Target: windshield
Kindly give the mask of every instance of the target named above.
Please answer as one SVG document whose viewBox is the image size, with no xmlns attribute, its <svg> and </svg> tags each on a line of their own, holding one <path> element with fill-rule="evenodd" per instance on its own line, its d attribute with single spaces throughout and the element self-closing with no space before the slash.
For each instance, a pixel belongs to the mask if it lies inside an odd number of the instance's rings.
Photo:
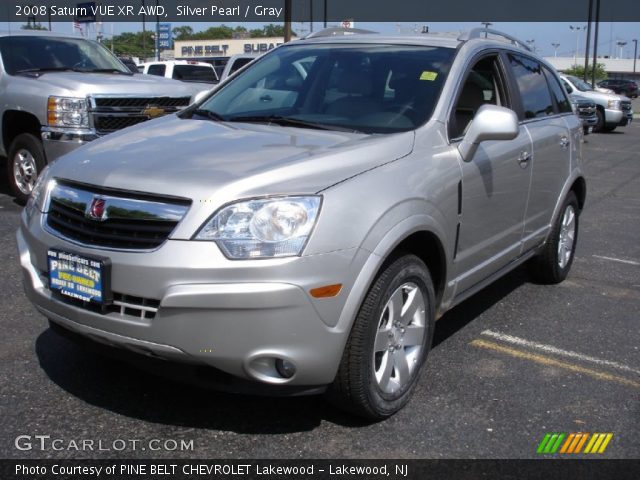
<svg viewBox="0 0 640 480">
<path fill-rule="evenodd" d="M 11 75 L 25 71 L 38 71 L 57 70 L 100 71 L 130 74 L 127 68 L 110 52 L 105 48 L 97 43 L 77 38 L 38 36 L 20 36 L 12 36 L 0 37 L 0 53 L 6 72 Z"/>
<path fill-rule="evenodd" d="M 567 77 L 577 89 L 584 92 L 585 91 L 593 91 L 593 87 L 589 84 L 578 78 L 573 76 L 569 76 Z"/>
<path fill-rule="evenodd" d="M 179 64 L 175 64 L 173 71 L 173 78 L 182 81 L 196 82 L 217 83 L 217 78 L 212 66 L 185 65 Z"/>
<path fill-rule="evenodd" d="M 200 106 L 199 112 L 207 110 L 228 121 L 268 122 L 278 120 L 287 125 L 305 125 L 373 133 L 390 133 L 411 130 L 423 124 L 430 118 L 447 75 L 454 53 L 454 49 L 417 46 L 379 45 L 322 45 L 312 44 L 281 47 L 255 61 Z"/>
</svg>

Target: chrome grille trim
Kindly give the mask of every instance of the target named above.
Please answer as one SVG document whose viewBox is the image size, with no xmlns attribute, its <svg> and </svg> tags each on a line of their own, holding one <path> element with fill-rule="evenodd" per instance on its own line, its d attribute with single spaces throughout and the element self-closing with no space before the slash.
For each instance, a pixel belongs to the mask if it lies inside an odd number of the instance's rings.
<svg viewBox="0 0 640 480">
<path fill-rule="evenodd" d="M 46 206 L 43 227 L 52 234 L 76 244 L 94 248 L 135 251 L 153 250 L 161 246 L 169 237 L 188 210 L 190 204 L 189 200 L 145 198 L 136 198 L 136 194 L 125 192 L 111 192 L 107 190 L 58 182 L 50 191 Z M 92 210 L 92 203 L 100 199 L 103 203 L 102 213 L 97 218 Z"/>
<path fill-rule="evenodd" d="M 96 95 L 89 97 L 89 110 L 93 126 L 98 134 L 105 134 L 163 115 L 175 113 L 188 106 L 191 98 L 187 96 L 177 97 L 165 97 L 133 95 L 121 95 L 116 97 Z M 163 110 L 161 115 L 150 115 L 145 112 L 151 107 Z"/>
</svg>

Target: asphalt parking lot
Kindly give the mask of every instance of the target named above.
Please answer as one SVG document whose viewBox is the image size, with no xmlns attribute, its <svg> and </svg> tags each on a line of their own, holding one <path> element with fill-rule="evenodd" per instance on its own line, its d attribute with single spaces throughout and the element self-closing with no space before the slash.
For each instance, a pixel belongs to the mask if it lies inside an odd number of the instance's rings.
<svg viewBox="0 0 640 480">
<path fill-rule="evenodd" d="M 0 325 L 3 341 L 0 353 L 0 453 L 2 458 L 381 458 L 535 458 L 538 445 L 547 432 L 613 432 L 603 458 L 639 458 L 640 450 L 640 241 L 640 120 L 613 133 L 588 135 L 585 150 L 588 198 L 582 217 L 576 259 L 568 279 L 558 287 L 532 284 L 524 267 L 518 269 L 447 314 L 438 323 L 434 347 L 414 397 L 406 409 L 384 423 L 364 423 L 330 408 L 318 397 L 268 398 L 229 395 L 175 382 L 86 351 L 55 334 L 23 295 L 14 235 L 21 210 L 7 194 L 6 183 L 0 183 L 0 306 Z M 101 440 L 108 449 L 118 439 L 138 439 L 145 443 L 152 439 L 193 440 L 192 451 L 108 450 L 16 450 L 15 440 L 18 435 L 46 435 L 66 441 L 86 439 Z"/>
</svg>

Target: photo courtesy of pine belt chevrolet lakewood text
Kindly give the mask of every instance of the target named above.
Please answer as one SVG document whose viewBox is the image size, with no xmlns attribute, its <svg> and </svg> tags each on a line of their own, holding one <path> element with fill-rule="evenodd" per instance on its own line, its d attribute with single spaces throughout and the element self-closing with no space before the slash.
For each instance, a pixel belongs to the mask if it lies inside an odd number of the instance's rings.
<svg viewBox="0 0 640 480">
<path fill-rule="evenodd" d="M 573 261 L 586 186 L 581 167 L 583 126 L 556 71 L 515 38 L 490 30 L 473 30 L 458 37 L 447 35 L 393 36 L 329 29 L 280 46 L 258 58 L 184 110 L 103 136 L 65 155 L 42 171 L 24 210 L 17 239 L 27 295 L 56 331 L 153 357 L 203 366 L 224 376 L 227 389 L 253 388 L 279 394 L 323 393 L 334 405 L 370 419 L 384 419 L 407 404 L 431 347 L 435 321 L 447 311 L 525 261 L 535 280 L 552 284 L 565 280 Z"/>
</svg>

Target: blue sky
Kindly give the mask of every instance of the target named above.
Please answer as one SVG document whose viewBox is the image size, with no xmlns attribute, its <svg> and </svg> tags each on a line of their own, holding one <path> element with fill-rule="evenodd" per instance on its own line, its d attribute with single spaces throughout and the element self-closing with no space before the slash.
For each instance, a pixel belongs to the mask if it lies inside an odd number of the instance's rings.
<svg viewBox="0 0 640 480">
<path fill-rule="evenodd" d="M 551 43 L 559 43 L 558 56 L 573 56 L 576 48 L 577 33 L 569 29 L 570 25 L 583 27 L 587 23 L 556 23 L 518 22 L 504 23 L 495 23 L 492 27 L 515 36 L 523 40 L 535 40 L 535 46 L 538 52 L 545 56 L 551 56 L 555 53 Z M 635 38 L 640 40 L 640 23 L 622 22 L 610 23 L 601 23 L 599 38 L 599 54 L 619 57 L 620 50 L 616 43 L 620 41 L 628 42 L 623 48 L 623 58 L 632 58 L 634 45 L 631 40 Z M 421 30 L 423 23 L 382 23 L 360 22 L 355 27 L 370 29 L 386 33 L 394 33 L 399 30 L 406 33 L 414 29 Z M 125 22 L 118 23 L 105 23 L 102 27 L 107 38 L 112 30 L 116 34 L 126 31 L 135 31 L 143 29 L 141 23 Z M 462 22 L 458 23 L 427 23 L 431 31 L 458 31 L 480 26 L 478 23 Z M 192 26 L 196 31 L 205 29 L 220 24 L 204 23 L 174 23 L 173 26 L 186 25 Z M 72 31 L 71 22 L 66 23 L 54 23 L 53 30 L 68 33 Z M 309 31 L 309 23 L 294 22 L 293 29 L 299 32 Z M 579 34 L 580 52 L 584 52 L 585 40 L 585 34 L 582 30 Z M 243 23 L 248 28 L 258 28 L 262 24 L 252 23 Z M 314 22 L 314 30 L 322 29 L 322 22 Z M 12 24 L 10 28 L 19 28 L 21 24 Z M 240 24 L 231 22 L 226 25 L 235 26 Z M 150 21 L 146 28 L 154 28 Z M 5 24 L 2 28 L 10 27 Z"/>
</svg>

